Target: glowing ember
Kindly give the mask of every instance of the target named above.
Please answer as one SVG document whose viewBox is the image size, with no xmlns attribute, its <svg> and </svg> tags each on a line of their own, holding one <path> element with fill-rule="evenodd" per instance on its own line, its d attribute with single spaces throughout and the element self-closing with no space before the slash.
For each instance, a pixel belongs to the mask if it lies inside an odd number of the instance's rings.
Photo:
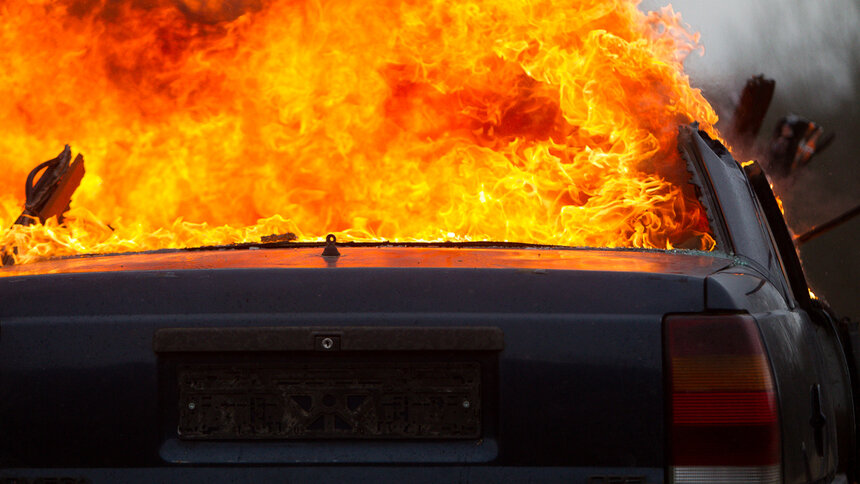
<svg viewBox="0 0 860 484">
<path fill-rule="evenodd" d="M 253 2 L 239 10 L 239 2 L 156 2 L 3 0 L 0 33 L 0 156 L 5 168 L 0 178 L 0 223 L 8 228 L 22 210 L 24 178 L 33 166 L 56 155 L 66 142 L 86 157 L 87 171 L 63 226 L 55 222 L 6 230 L 0 242 L 22 262 L 61 255 L 259 241 L 261 236 L 292 231 L 302 240 L 316 240 L 333 231 L 345 240 L 490 240 L 601 247 L 714 248 L 706 218 L 676 147 L 677 126 L 697 119 L 710 131 L 716 114 L 682 72 L 682 58 L 696 46 L 697 38 L 685 31 L 671 8 L 644 16 L 632 0 L 379 1 L 338 0 Z"/>
</svg>

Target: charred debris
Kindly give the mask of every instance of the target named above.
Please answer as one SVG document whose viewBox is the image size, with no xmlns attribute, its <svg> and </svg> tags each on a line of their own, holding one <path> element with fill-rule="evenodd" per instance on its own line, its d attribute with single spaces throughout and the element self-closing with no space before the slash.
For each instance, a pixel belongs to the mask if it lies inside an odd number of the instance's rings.
<svg viewBox="0 0 860 484">
<path fill-rule="evenodd" d="M 726 134 L 728 139 L 737 149 L 739 153 L 753 154 L 749 158 L 763 158 L 769 177 L 783 178 L 796 174 L 806 167 L 814 158 L 825 150 L 835 140 L 835 133 L 825 131 L 822 126 L 804 117 L 794 114 L 788 114 L 777 121 L 769 140 L 763 144 L 758 143 L 757 139 L 775 91 L 776 82 L 759 74 L 749 79 L 743 89 Z M 842 225 L 860 214 L 860 204 L 841 214 L 804 232 L 793 237 L 796 244 L 803 244 Z M 758 177 L 765 175 L 756 171 Z"/>
<path fill-rule="evenodd" d="M 824 128 L 811 120 L 795 114 L 789 114 L 779 119 L 766 146 L 758 146 L 756 141 L 774 94 L 776 85 L 774 80 L 758 75 L 749 79 L 744 87 L 739 101 L 726 134 L 731 143 L 736 146 L 739 153 L 763 154 L 771 176 L 783 177 L 797 172 L 809 164 L 815 156 L 824 151 L 834 141 L 835 133 L 825 133 Z"/>
<path fill-rule="evenodd" d="M 71 198 L 81 181 L 85 173 L 84 160 L 82 155 L 78 154 L 72 162 L 71 147 L 67 144 L 64 149 L 57 157 L 37 165 L 28 175 L 25 185 L 25 205 L 21 214 L 13 224 L 25 226 L 37 223 L 43 223 L 51 217 L 57 217 L 58 222 L 62 223 L 64 213 L 69 210 Z M 3 249 L 2 266 L 14 264 L 14 257 Z M 35 178 L 40 172 L 42 173 L 36 182 Z M 17 250 L 13 247 L 12 252 Z"/>
</svg>

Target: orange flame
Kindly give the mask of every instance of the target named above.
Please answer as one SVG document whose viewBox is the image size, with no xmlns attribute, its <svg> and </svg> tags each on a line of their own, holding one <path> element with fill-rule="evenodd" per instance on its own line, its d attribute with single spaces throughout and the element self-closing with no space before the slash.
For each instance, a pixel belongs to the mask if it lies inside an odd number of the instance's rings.
<svg viewBox="0 0 860 484">
<path fill-rule="evenodd" d="M 68 143 L 86 156 L 87 172 L 64 221 L 7 229 L 0 241 L 19 263 L 68 254 L 115 252 L 259 241 L 261 236 L 292 231 L 302 240 L 318 240 L 330 231 L 352 240 L 486 240 L 601 247 L 713 249 L 714 239 L 676 147 L 677 126 L 697 119 L 710 132 L 717 115 L 682 72 L 682 59 L 697 46 L 698 37 L 688 33 L 671 7 L 644 15 L 633 0 L 468 0 L 412 1 L 300 0 L 221 3 L 191 0 L 180 2 L 1 0 L 0 155 L 6 167 L 0 179 L 0 222 L 7 228 L 21 212 L 23 182 L 29 170 Z"/>
</svg>

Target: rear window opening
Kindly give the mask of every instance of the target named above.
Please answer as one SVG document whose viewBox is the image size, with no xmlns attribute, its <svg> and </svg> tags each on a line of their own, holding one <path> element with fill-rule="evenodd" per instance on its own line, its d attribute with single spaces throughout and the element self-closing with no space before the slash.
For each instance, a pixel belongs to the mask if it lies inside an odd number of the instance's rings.
<svg viewBox="0 0 860 484">
<path fill-rule="evenodd" d="M 6 264 L 21 264 L 56 257 L 285 241 L 320 242 L 330 232 L 344 242 L 441 243 L 516 243 L 544 246 L 712 251 L 718 244 L 678 147 L 677 126 L 696 121 L 713 135 L 716 113 L 683 73 L 683 56 L 697 47 L 695 34 L 684 31 L 671 8 L 645 14 L 632 1 L 609 11 L 560 4 L 551 9 L 506 9 L 485 5 L 468 14 L 454 3 L 407 3 L 385 8 L 358 8 L 354 1 L 330 0 L 320 17 L 303 13 L 303 3 L 271 2 L 258 8 L 221 15 L 171 3 L 75 7 L 11 2 L 5 55 L 31 66 L 33 50 L 62 61 L 65 75 L 47 82 L 40 69 L 13 69 L 10 75 L 12 104 L 22 107 L 7 122 L 18 127 L 0 138 L 6 170 L 0 179 L 1 246 Z M 60 140 L 72 146 L 34 170 Z M 87 172 L 75 168 L 82 154 Z"/>
</svg>

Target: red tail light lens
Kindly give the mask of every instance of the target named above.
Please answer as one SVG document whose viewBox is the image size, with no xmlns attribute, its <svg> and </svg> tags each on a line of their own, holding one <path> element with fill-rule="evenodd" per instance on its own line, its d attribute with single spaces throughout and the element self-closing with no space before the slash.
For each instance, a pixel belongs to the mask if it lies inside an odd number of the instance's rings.
<svg viewBox="0 0 860 484">
<path fill-rule="evenodd" d="M 778 408 L 770 366 L 755 321 L 748 315 L 727 314 L 723 315 L 672 315 L 665 318 L 665 343 L 668 375 L 670 480 L 675 483 L 733 482 L 758 483 L 781 483 L 780 434 Z"/>
</svg>

